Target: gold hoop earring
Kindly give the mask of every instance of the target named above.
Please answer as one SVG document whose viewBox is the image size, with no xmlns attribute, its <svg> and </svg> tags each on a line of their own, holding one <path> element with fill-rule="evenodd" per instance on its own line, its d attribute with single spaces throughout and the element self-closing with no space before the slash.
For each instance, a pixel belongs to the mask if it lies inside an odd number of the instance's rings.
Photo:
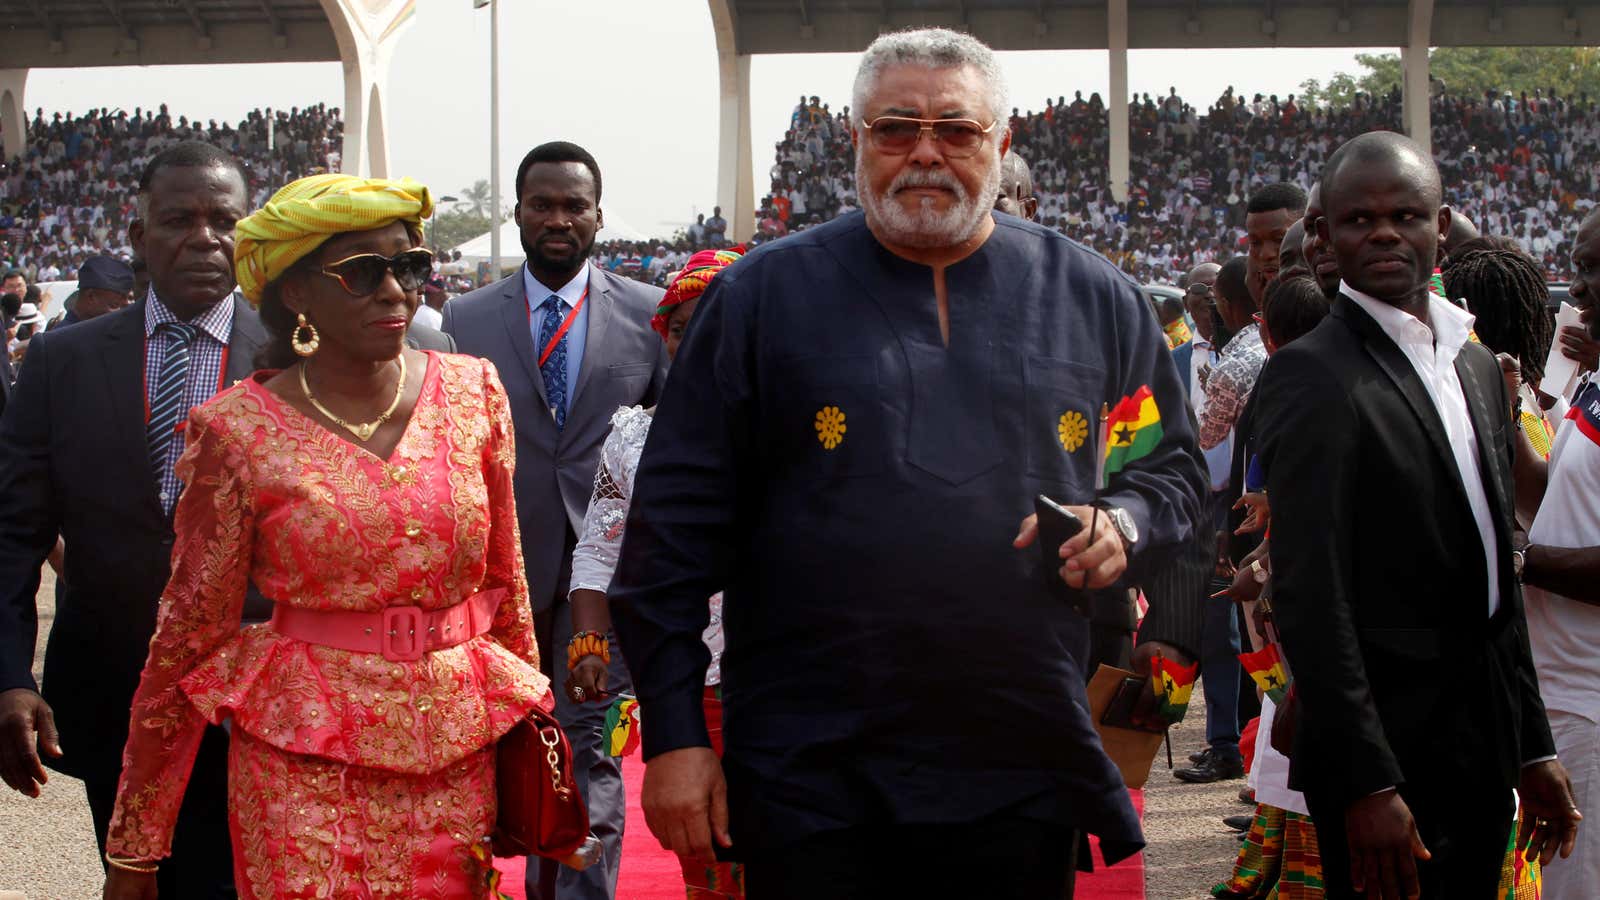
<svg viewBox="0 0 1600 900">
<path fill-rule="evenodd" d="M 310 324 L 304 314 L 300 312 L 297 316 L 297 324 L 291 335 L 291 346 L 295 353 L 302 357 L 311 357 L 317 350 L 320 342 L 320 338 L 316 328 Z M 307 332 L 309 336 L 302 339 L 301 332 Z"/>
</svg>

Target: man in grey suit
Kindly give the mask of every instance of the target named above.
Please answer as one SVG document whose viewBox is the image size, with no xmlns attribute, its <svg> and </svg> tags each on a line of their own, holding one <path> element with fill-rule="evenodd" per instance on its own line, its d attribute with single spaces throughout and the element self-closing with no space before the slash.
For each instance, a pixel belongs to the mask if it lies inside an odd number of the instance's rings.
<svg viewBox="0 0 1600 900">
<path fill-rule="evenodd" d="M 608 900 L 615 895 L 626 804 L 619 764 L 604 751 L 605 699 L 574 702 L 567 689 L 566 647 L 573 631 L 568 596 L 572 553 L 590 500 L 601 448 L 618 407 L 655 405 L 668 369 L 664 345 L 648 324 L 664 291 L 613 275 L 587 264 L 600 224 L 601 171 L 590 153 L 569 142 L 551 142 L 535 148 L 522 160 L 517 175 L 518 202 L 514 212 L 527 262 L 516 274 L 445 304 L 442 329 L 456 340 L 460 351 L 494 361 L 507 392 L 516 431 L 517 457 L 514 484 L 521 538 L 542 663 L 554 683 L 558 717 L 573 744 L 575 776 L 588 805 L 592 832 L 603 842 L 603 860 L 582 873 L 530 857 L 526 884 L 529 897 L 550 900 L 558 883 L 561 900 Z M 615 692 L 632 690 L 620 653 L 613 651 L 607 689 Z"/>
</svg>

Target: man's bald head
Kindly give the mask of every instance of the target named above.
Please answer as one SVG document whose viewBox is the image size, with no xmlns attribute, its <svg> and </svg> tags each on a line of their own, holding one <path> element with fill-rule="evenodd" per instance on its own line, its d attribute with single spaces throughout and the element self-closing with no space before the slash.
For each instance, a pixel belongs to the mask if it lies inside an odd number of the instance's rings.
<svg viewBox="0 0 1600 900">
<path fill-rule="evenodd" d="M 1031 172 L 1026 162 L 1014 152 L 1008 150 L 1001 160 L 1000 186 L 995 205 L 996 210 L 1031 220 L 1036 220 L 1037 201 L 1035 197 Z"/>
<path fill-rule="evenodd" d="M 1468 217 L 1458 211 L 1452 210 L 1450 214 L 1451 218 L 1450 228 L 1444 238 L 1442 246 L 1442 254 L 1447 255 L 1453 252 L 1465 242 L 1481 238 L 1481 233 Z"/>
<path fill-rule="evenodd" d="M 1416 185 L 1424 191 L 1424 196 L 1436 207 L 1442 204 L 1442 182 L 1436 165 L 1430 155 L 1408 137 L 1394 132 L 1376 131 L 1360 135 L 1348 141 L 1336 150 L 1325 166 L 1321 183 L 1323 206 L 1325 211 L 1348 191 L 1341 179 L 1350 172 L 1371 167 L 1392 167 L 1413 179 Z"/>
<path fill-rule="evenodd" d="M 1317 223 L 1319 232 L 1328 239 L 1342 279 L 1358 291 L 1412 313 L 1425 315 L 1429 283 L 1439 252 L 1439 244 L 1450 225 L 1449 210 L 1443 207 L 1440 177 L 1432 158 L 1407 137 L 1389 132 L 1369 132 L 1347 142 L 1333 154 L 1323 172 L 1323 218 Z"/>
<path fill-rule="evenodd" d="M 1302 218 L 1293 223 L 1285 234 L 1278 253 L 1279 274 L 1286 273 L 1295 268 L 1306 268 L 1305 256 L 1302 247 L 1306 232 L 1306 220 Z"/>
</svg>

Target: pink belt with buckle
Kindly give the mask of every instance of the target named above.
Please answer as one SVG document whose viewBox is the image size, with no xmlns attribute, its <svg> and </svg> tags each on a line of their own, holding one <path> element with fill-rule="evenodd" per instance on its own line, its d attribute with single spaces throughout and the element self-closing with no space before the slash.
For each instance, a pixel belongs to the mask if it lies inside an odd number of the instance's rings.
<svg viewBox="0 0 1600 900">
<path fill-rule="evenodd" d="M 391 606 L 375 612 L 327 611 L 298 608 L 280 603 L 274 605 L 271 626 L 280 634 L 310 643 L 356 652 L 378 653 L 390 661 L 415 661 L 428 652 L 457 645 L 487 632 L 491 627 L 496 609 L 507 593 L 505 588 L 478 593 L 452 606 L 436 610 L 426 610 L 416 606 Z"/>
</svg>

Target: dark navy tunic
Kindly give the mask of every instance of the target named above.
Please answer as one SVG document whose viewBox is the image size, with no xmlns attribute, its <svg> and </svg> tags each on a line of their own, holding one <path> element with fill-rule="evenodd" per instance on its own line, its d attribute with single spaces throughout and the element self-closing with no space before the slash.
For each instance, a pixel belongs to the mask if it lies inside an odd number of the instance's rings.
<svg viewBox="0 0 1600 900">
<path fill-rule="evenodd" d="M 831 829 L 872 824 L 968 822 L 1003 811 L 1100 834 L 1112 862 L 1142 846 L 1142 834 L 1117 770 L 1103 752 L 1089 716 L 1080 662 L 1087 640 L 1087 622 L 1051 589 L 1037 548 L 1016 550 L 1011 543 L 1037 492 L 1074 505 L 1094 499 L 1099 409 L 1149 384 L 1161 409 L 1164 438 L 1156 450 L 1115 476 L 1101 498 L 1130 512 L 1140 529 L 1135 568 L 1165 555 L 1189 535 L 1206 482 L 1178 375 L 1159 325 L 1135 284 L 1102 258 L 1057 234 L 1003 214 L 981 249 L 946 271 L 951 342 L 941 341 L 930 270 L 887 252 L 857 213 L 759 248 L 718 276 L 702 298 L 665 390 L 643 455 L 611 602 L 619 638 L 639 692 L 645 756 L 708 743 L 701 705 L 709 595 L 725 588 L 723 683 L 727 775 L 733 842 L 745 854 Z"/>
</svg>

